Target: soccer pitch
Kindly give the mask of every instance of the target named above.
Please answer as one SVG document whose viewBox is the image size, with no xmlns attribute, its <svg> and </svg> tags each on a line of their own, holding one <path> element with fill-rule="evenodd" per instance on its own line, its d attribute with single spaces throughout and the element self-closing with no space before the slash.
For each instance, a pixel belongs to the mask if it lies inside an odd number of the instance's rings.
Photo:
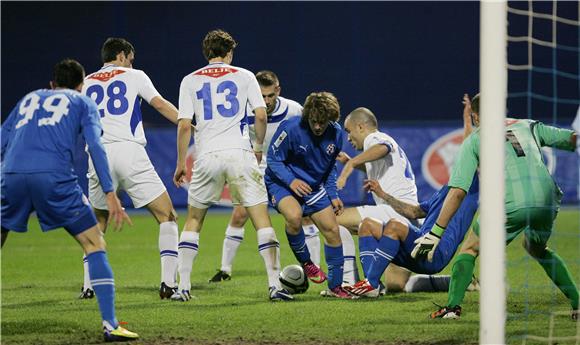
<svg viewBox="0 0 580 345">
<path fill-rule="evenodd" d="M 160 267 L 157 241 L 159 227 L 149 215 L 133 215 L 134 226 L 118 233 L 110 231 L 106 236 L 109 258 L 115 274 L 117 314 L 119 319 L 129 323 L 128 327 L 140 334 L 141 339 L 134 344 L 407 344 L 474 344 L 478 342 L 479 322 L 479 293 L 467 293 L 461 320 L 428 320 L 427 315 L 436 308 L 432 303 L 446 304 L 447 293 L 390 294 L 377 300 L 364 299 L 351 301 L 321 298 L 319 293 L 325 286 L 312 284 L 305 294 L 296 296 L 295 302 L 272 302 L 268 300 L 266 275 L 262 259 L 258 253 L 255 233 L 250 224 L 246 228 L 246 235 L 234 263 L 232 280 L 216 284 L 206 283 L 220 265 L 222 241 L 229 214 L 209 213 L 200 239 L 199 254 L 194 264 L 192 276 L 192 292 L 197 298 L 185 303 L 160 300 L 158 294 Z M 101 342 L 100 321 L 96 300 L 77 300 L 82 282 L 82 254 L 79 245 L 63 230 L 42 234 L 33 218 L 28 235 L 11 234 L 2 252 L 2 300 L 1 343 L 6 344 L 94 344 Z M 523 334 L 547 336 L 549 332 L 549 311 L 569 311 L 569 306 L 563 295 L 554 287 L 539 266 L 526 256 L 519 237 L 508 249 L 508 318 L 506 326 L 507 343 L 521 343 Z M 580 281 L 580 260 L 579 211 L 568 209 L 559 213 L 554 234 L 550 244 L 567 262 L 576 282 Z M 281 246 L 281 266 L 296 263 L 283 232 L 283 219 L 275 214 L 273 221 Z M 576 334 L 576 325 L 565 316 L 555 318 L 554 336 L 569 336 Z M 180 227 L 185 217 L 183 213 L 179 221 Z"/>
</svg>

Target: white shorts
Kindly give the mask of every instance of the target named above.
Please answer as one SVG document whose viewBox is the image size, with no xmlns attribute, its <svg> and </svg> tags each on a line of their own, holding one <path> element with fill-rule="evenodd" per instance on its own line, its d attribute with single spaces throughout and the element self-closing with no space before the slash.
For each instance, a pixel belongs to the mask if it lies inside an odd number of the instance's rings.
<svg viewBox="0 0 580 345">
<path fill-rule="evenodd" d="M 121 189 L 127 192 L 131 199 L 135 208 L 143 207 L 156 199 L 166 191 L 165 187 L 154 168 L 143 146 L 137 143 L 131 142 L 120 142 L 116 143 L 103 144 L 107 155 L 113 183 L 115 190 Z M 89 166 L 87 176 L 89 180 L 89 200 L 94 208 L 103 210 L 107 210 L 106 197 L 101 188 L 100 183 L 91 159 L 89 159 Z"/>
<path fill-rule="evenodd" d="M 396 212 L 391 206 L 384 204 L 378 205 L 369 205 L 356 207 L 362 220 L 366 218 L 372 218 L 384 224 L 392 219 L 396 219 L 406 224 L 409 224 L 409 220 Z"/>
<path fill-rule="evenodd" d="M 188 192 L 188 203 L 192 206 L 198 208 L 207 208 L 220 200 L 220 196 L 226 183 L 228 184 L 233 204 L 249 207 L 267 202 L 267 195 L 262 172 L 260 170 L 253 152 L 239 149 L 226 150 L 206 153 L 197 159 L 194 164 L 191 181 Z"/>
</svg>

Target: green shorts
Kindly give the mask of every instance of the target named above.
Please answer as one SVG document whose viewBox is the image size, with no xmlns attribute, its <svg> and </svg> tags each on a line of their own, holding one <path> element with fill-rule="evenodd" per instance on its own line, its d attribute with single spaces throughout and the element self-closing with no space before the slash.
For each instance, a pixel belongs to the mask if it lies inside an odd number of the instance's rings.
<svg viewBox="0 0 580 345">
<path fill-rule="evenodd" d="M 559 206 L 547 206 L 543 207 L 532 207 L 515 210 L 506 214 L 506 246 L 522 232 L 524 232 L 526 237 L 531 243 L 543 245 L 547 243 L 551 235 L 553 224 L 559 210 Z M 479 217 L 473 224 L 473 231 L 479 236 Z"/>
</svg>

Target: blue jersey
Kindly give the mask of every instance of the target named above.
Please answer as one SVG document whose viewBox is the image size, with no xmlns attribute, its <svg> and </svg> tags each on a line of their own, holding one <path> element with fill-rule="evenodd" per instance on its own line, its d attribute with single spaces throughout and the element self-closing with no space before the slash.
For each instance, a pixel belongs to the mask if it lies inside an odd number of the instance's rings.
<svg viewBox="0 0 580 345">
<path fill-rule="evenodd" d="M 279 181 L 288 187 L 295 178 L 305 181 L 314 191 L 323 186 L 331 199 L 339 198 L 336 187 L 336 158 L 341 150 L 343 141 L 343 133 L 339 123 L 331 122 L 323 134 L 319 137 L 313 134 L 306 121 L 302 121 L 302 117 L 294 117 L 282 122 L 273 137 L 268 150 L 266 175 L 274 181 Z"/>
<path fill-rule="evenodd" d="M 113 190 L 112 180 L 109 171 L 105 152 L 100 140 L 102 129 L 100 123 L 100 117 L 94 101 L 76 91 L 68 89 L 60 89 L 56 90 L 40 89 L 28 94 L 18 103 L 4 123 L 1 130 L 2 173 L 73 172 L 73 158 L 79 132 L 83 135 L 104 191 L 109 192 Z"/>
</svg>

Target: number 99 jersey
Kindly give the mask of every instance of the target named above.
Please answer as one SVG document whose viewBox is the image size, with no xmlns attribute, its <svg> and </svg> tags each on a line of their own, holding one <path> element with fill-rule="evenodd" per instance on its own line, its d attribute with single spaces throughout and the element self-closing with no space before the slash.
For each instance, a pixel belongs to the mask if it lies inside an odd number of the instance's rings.
<svg viewBox="0 0 580 345">
<path fill-rule="evenodd" d="M 247 103 L 252 111 L 257 108 L 266 106 L 261 94 L 259 85 L 253 73 L 240 67 L 235 67 L 221 62 L 210 64 L 184 77 L 180 86 L 179 107 L 179 119 L 192 119 L 196 126 L 195 141 L 195 148 L 199 158 L 209 152 L 231 149 L 237 149 L 252 150 L 248 132 L 248 124 L 245 112 Z"/>
<path fill-rule="evenodd" d="M 89 75 L 85 79 L 82 93 L 93 99 L 97 105 L 100 115 L 104 133 L 102 139 L 104 144 L 116 142 L 135 142 L 145 146 L 146 140 L 143 129 L 140 102 L 141 98 L 150 103 L 153 98 L 159 95 L 148 76 L 143 71 L 129 68 L 120 67 L 109 64 L 103 66 L 100 70 Z"/>
</svg>

